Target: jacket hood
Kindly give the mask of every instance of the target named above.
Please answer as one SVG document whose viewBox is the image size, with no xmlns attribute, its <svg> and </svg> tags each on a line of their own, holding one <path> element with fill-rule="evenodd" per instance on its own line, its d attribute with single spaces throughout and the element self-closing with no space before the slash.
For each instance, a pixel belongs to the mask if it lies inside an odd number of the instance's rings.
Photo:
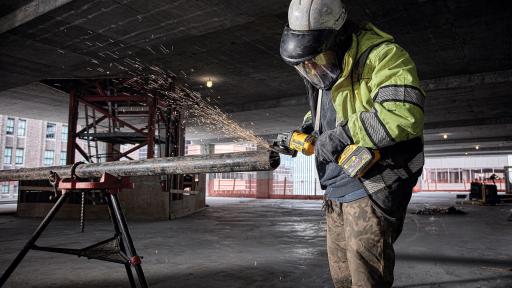
<svg viewBox="0 0 512 288">
<path fill-rule="evenodd" d="M 394 38 L 390 35 L 382 31 L 369 22 L 356 34 L 352 34 L 352 44 L 350 48 L 345 55 L 343 61 L 343 70 L 340 78 L 338 82 L 342 81 L 349 75 L 351 70 L 354 63 L 364 51 L 370 47 L 377 45 L 384 42 L 394 42 Z"/>
</svg>

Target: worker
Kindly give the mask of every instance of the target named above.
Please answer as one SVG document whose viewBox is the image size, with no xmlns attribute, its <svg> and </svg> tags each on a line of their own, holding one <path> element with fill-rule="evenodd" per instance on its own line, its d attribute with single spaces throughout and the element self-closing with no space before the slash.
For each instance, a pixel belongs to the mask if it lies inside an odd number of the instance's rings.
<svg viewBox="0 0 512 288">
<path fill-rule="evenodd" d="M 280 50 L 282 59 L 297 70 L 306 83 L 310 110 L 306 115 L 301 130 L 306 133 L 316 133 L 315 153 L 317 170 L 321 186 L 325 191 L 325 204 L 327 227 L 327 248 L 330 271 L 335 287 L 392 287 L 393 275 L 395 256 L 393 245 L 402 231 L 407 206 L 418 178 L 421 174 L 424 161 L 423 150 L 423 110 L 425 95 L 420 86 L 415 65 L 406 51 L 394 42 L 394 38 L 370 24 L 359 25 L 347 18 L 346 6 L 339 0 L 292 0 L 288 12 L 288 23 L 282 35 Z M 352 144 L 379 151 L 380 159 L 362 177 L 349 177 L 336 161 L 346 146 Z"/>
</svg>

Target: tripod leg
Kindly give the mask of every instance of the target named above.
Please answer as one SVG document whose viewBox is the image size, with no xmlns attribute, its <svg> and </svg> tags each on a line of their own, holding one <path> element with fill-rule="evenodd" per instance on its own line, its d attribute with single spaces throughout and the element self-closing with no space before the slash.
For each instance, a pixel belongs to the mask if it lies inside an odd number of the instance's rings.
<svg viewBox="0 0 512 288">
<path fill-rule="evenodd" d="M 136 288 L 137 287 L 135 281 L 131 268 L 130 264 L 124 264 L 129 279 L 130 285 L 132 288 Z"/>
<path fill-rule="evenodd" d="M 0 279 L 0 287 L 4 285 L 7 280 L 17 267 L 44 231 L 57 213 L 60 209 L 68 197 L 69 192 L 67 193 L 63 193 L 46 216 L 42 221 L 36 230 L 28 241 L 10 265 L 6 270 Z"/>
<path fill-rule="evenodd" d="M 110 194 L 110 198 L 114 212 L 116 221 L 117 221 L 122 236 L 126 242 L 126 246 L 129 257 L 132 257 L 132 264 L 134 267 L 138 277 L 139 282 L 143 288 L 147 288 L 148 286 L 140 263 L 140 259 L 137 254 L 125 219 L 121 209 L 120 204 L 118 198 L 116 194 Z"/>
<path fill-rule="evenodd" d="M 117 222 L 114 210 L 111 199 L 107 193 L 103 192 L 105 198 L 108 206 L 111 219 L 112 223 L 113 224 L 116 236 L 120 236 L 122 235 Z M 132 270 L 131 269 L 131 265 L 127 263 L 124 264 L 126 270 L 129 281 L 132 288 L 136 288 L 136 285 Z M 120 246 L 120 250 L 124 253 L 126 254 L 126 249 L 123 242 L 123 241 L 122 237 L 121 240 L 119 244 Z"/>
</svg>

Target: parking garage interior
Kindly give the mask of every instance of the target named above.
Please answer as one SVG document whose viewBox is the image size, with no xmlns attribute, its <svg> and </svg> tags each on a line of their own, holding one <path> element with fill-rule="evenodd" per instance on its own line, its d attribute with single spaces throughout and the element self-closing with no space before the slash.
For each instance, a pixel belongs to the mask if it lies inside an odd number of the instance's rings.
<svg viewBox="0 0 512 288">
<path fill-rule="evenodd" d="M 289 0 L 231 1 L 93 0 L 9 0 L 0 2 L 0 257 L 1 287 L 146 287 L 189 287 L 332 287 L 326 244 L 326 220 L 323 205 L 324 194 L 316 173 L 314 156 L 282 156 L 262 148 L 281 134 L 296 129 L 309 109 L 303 79 L 281 59 L 279 49 L 283 29 L 287 23 Z M 393 36 L 415 62 L 425 95 L 423 139 L 425 162 L 408 207 L 402 234 L 395 244 L 396 258 L 394 287 L 512 287 L 512 119 L 510 115 L 512 79 L 512 8 L 498 1 L 344 1 L 351 20 L 370 23 Z M 38 227 L 42 229 L 36 243 L 29 241 Z"/>
</svg>

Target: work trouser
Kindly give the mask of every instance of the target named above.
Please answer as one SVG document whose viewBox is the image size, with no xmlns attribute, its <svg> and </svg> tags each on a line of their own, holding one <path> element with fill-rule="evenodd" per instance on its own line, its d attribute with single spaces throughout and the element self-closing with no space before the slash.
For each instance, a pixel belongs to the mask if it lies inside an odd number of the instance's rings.
<svg viewBox="0 0 512 288">
<path fill-rule="evenodd" d="M 393 283 L 393 273 L 395 258 L 393 244 L 401 232 L 405 215 L 396 219 L 387 217 L 379 210 L 373 206 L 369 198 L 365 197 L 355 201 L 341 204 L 330 200 L 326 200 L 327 236 L 327 248 L 329 264 L 332 279 L 336 288 L 345 287 L 391 287 Z"/>
</svg>

